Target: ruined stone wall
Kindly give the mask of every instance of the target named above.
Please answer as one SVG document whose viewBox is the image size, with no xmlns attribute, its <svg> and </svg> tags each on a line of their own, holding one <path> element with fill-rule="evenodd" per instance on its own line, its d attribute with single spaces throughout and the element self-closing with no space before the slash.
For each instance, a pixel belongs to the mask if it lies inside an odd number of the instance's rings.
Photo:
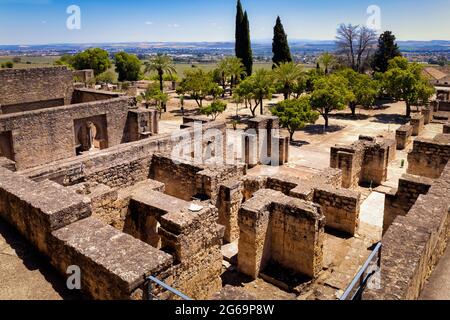
<svg viewBox="0 0 450 320">
<path fill-rule="evenodd" d="M 384 235 L 382 241 L 383 245 L 381 263 L 381 290 L 372 289 L 365 292 L 364 299 L 388 300 L 414 300 L 418 298 L 425 283 L 431 274 L 446 248 L 449 235 L 450 200 L 448 196 L 450 192 L 450 164 L 444 169 L 440 178 L 435 181 L 426 195 L 420 195 L 418 199 L 406 216 L 398 216 Z"/>
<path fill-rule="evenodd" d="M 161 227 L 158 229 L 161 236 L 162 245 L 162 249 L 173 254 L 175 264 L 164 274 L 161 277 L 166 283 L 195 299 L 207 299 L 222 289 L 222 281 L 220 277 L 222 270 L 222 259 L 221 248 L 223 233 L 223 227 L 217 224 L 218 217 L 218 213 L 215 207 L 202 203 L 203 209 L 198 212 L 194 212 L 186 210 L 166 214 L 160 218 Z"/>
<path fill-rule="evenodd" d="M 63 276 L 67 276 L 68 267 L 75 265 L 79 267 L 82 275 L 81 280 L 82 290 L 86 296 L 95 299 L 137 299 L 142 297 L 142 289 L 146 276 L 151 275 L 158 276 L 172 265 L 172 260 L 171 256 L 148 245 L 137 239 L 123 233 L 90 216 L 91 212 L 91 205 L 84 196 L 68 188 L 63 187 L 51 181 L 34 182 L 16 173 L 0 167 L 0 216 L 11 224 L 43 254 L 47 256 L 52 264 Z"/>
<path fill-rule="evenodd" d="M 443 132 L 445 134 L 450 134 L 450 122 L 449 122 L 445 124 L 444 123 Z"/>
<path fill-rule="evenodd" d="M 48 68 L 10 69 L 0 69 L 0 104 L 5 113 L 9 113 L 7 108 L 12 108 L 12 110 L 27 110 L 28 105 L 33 109 L 37 109 L 39 104 L 42 108 L 54 107 L 56 102 L 62 105 L 70 103 L 73 89 L 73 81 L 72 72 L 65 67 L 52 67 Z"/>
<path fill-rule="evenodd" d="M 433 139 L 429 139 L 419 138 L 414 141 L 414 146 L 412 151 L 408 156 L 408 160 L 409 164 L 407 173 L 414 175 L 423 176 L 431 178 L 439 178 L 441 175 L 445 166 L 450 159 L 450 135 L 438 135 Z"/>
<path fill-rule="evenodd" d="M 239 233 L 238 216 L 239 210 L 244 200 L 243 187 L 243 183 L 239 181 L 237 182 L 230 181 L 230 182 L 221 185 L 220 188 L 217 202 L 218 214 L 218 224 L 225 226 L 224 235 L 224 241 L 231 243 L 239 238 Z"/>
<path fill-rule="evenodd" d="M 425 119 L 423 115 L 421 114 L 416 114 L 412 116 L 411 119 L 410 123 L 413 128 L 413 136 L 419 136 L 422 132 L 424 130 L 425 124 Z"/>
<path fill-rule="evenodd" d="M 362 163 L 364 159 L 364 152 L 363 148 L 359 147 L 353 148 L 351 147 L 337 146 L 331 148 L 331 154 L 330 167 L 342 170 L 342 187 L 346 188 L 350 188 L 358 186 L 360 181 L 362 168 Z"/>
<path fill-rule="evenodd" d="M 75 134 L 74 121 L 77 119 L 82 119 L 100 115 L 105 115 L 107 124 L 107 137 L 108 145 L 111 147 L 127 141 L 126 133 L 124 129 L 126 125 L 129 105 L 129 98 L 120 98 L 111 100 L 91 103 L 66 106 L 22 113 L 6 115 L 0 115 L 0 132 L 8 131 L 12 132 L 12 143 L 18 170 L 30 168 L 51 162 L 76 156 Z"/>
<path fill-rule="evenodd" d="M 74 90 L 71 101 L 72 104 L 75 104 L 91 102 L 106 100 L 117 98 L 124 96 L 124 94 L 105 91 L 96 90 L 92 89 L 79 88 Z"/>
<path fill-rule="evenodd" d="M 403 150 L 407 148 L 412 141 L 413 127 L 409 125 L 403 125 L 396 131 L 396 135 L 397 149 L 399 150 Z"/>
<path fill-rule="evenodd" d="M 239 214 L 239 222 L 240 232 L 238 256 L 238 267 L 241 272 L 253 278 L 257 278 L 260 272 L 272 261 L 279 264 L 283 267 L 315 279 L 321 270 L 323 261 L 322 252 L 322 247 L 324 235 L 324 217 L 320 212 L 320 208 L 302 200 L 287 197 L 278 191 L 264 189 L 255 193 L 254 197 L 243 204 Z"/>
<path fill-rule="evenodd" d="M 359 220 L 360 206 L 360 194 L 354 191 L 341 189 L 335 189 L 331 187 L 324 186 L 315 188 L 314 193 L 313 202 L 321 206 L 322 212 L 326 219 L 326 225 L 331 228 L 348 233 L 350 235 L 354 236 L 358 230 L 360 219 Z"/>
<path fill-rule="evenodd" d="M 429 178 L 404 174 L 399 181 L 398 189 L 393 189 L 390 193 L 386 194 L 385 201 L 385 205 L 383 225 L 383 235 L 387 230 L 398 215 L 403 216 L 407 214 L 419 197 L 421 195 L 427 194 L 433 182 L 433 180 Z"/>
</svg>

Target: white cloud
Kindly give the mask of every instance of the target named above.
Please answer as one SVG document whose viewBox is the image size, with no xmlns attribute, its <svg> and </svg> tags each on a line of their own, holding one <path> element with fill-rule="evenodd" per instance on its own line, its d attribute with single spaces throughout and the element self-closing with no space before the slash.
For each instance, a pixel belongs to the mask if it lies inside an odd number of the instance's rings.
<svg viewBox="0 0 450 320">
<path fill-rule="evenodd" d="M 148 25 L 153 25 L 154 23 L 150 21 L 146 21 L 145 24 Z"/>
<path fill-rule="evenodd" d="M 181 25 L 174 23 L 176 24 L 169 24 L 168 27 L 173 28 L 179 28 L 180 26 Z"/>
</svg>

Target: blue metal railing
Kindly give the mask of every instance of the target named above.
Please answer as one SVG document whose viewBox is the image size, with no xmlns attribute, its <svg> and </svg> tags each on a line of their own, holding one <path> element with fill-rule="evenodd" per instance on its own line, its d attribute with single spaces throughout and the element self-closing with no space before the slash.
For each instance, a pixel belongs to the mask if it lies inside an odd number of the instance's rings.
<svg viewBox="0 0 450 320">
<path fill-rule="evenodd" d="M 155 284 L 159 286 L 180 298 L 180 299 L 185 300 L 193 300 L 179 291 L 175 289 L 156 278 L 150 275 L 147 279 L 145 286 L 146 295 L 144 295 L 144 299 L 151 300 L 157 300 L 156 296 L 153 295 L 153 284 Z"/>
<path fill-rule="evenodd" d="M 381 242 L 378 243 L 373 251 L 369 257 L 343 294 L 340 298 L 341 301 L 345 300 L 349 300 L 349 297 L 351 297 L 350 300 L 362 300 L 362 295 L 367 286 L 370 279 L 375 275 L 376 271 L 373 271 L 367 274 L 366 273 L 370 265 L 374 262 L 375 258 L 377 258 L 377 265 L 380 269 L 381 259 L 381 252 L 382 246 Z"/>
</svg>

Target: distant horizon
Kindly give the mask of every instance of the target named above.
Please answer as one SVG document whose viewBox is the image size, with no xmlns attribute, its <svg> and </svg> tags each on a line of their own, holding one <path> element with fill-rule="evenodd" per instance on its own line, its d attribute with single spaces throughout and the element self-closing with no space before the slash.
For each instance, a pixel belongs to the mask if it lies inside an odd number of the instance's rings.
<svg viewBox="0 0 450 320">
<path fill-rule="evenodd" d="M 45 46 L 72 45 L 105 45 L 109 44 L 113 45 L 126 44 L 194 44 L 207 43 L 211 44 L 216 43 L 233 43 L 236 41 L 234 40 L 208 41 L 121 41 L 111 42 L 107 41 L 103 42 L 66 42 L 44 43 L 31 43 L 9 44 L 0 44 L 0 47 L 15 46 L 21 46 L 25 47 L 36 46 Z M 337 39 L 288 39 L 289 42 L 292 43 L 296 42 L 301 43 L 301 42 L 314 44 L 315 43 L 324 43 L 335 42 Z M 415 39 L 410 39 L 406 40 L 395 40 L 399 43 L 414 42 L 422 43 L 443 42 L 449 43 L 450 47 L 450 40 L 440 39 L 425 40 Z M 253 39 L 251 43 L 267 43 L 272 42 L 272 39 Z"/>
</svg>

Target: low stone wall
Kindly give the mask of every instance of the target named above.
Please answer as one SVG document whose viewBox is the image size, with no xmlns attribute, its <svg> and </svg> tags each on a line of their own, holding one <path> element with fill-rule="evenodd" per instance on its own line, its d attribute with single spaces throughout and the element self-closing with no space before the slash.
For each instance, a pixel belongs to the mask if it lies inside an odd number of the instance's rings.
<svg viewBox="0 0 450 320">
<path fill-rule="evenodd" d="M 414 141 L 414 146 L 412 151 L 408 156 L 409 167 L 408 168 L 407 173 L 432 178 L 439 178 L 441 175 L 447 163 L 450 159 L 450 136 L 441 134 L 436 136 L 434 139 L 429 139 L 419 138 Z"/>
<path fill-rule="evenodd" d="M 0 216 L 12 225 L 37 248 L 40 252 L 49 257 L 50 261 L 62 275 L 67 276 L 68 266 L 76 266 L 80 268 L 81 274 L 82 290 L 89 297 L 96 299 L 136 299 L 142 297 L 142 289 L 146 276 L 152 275 L 157 276 L 171 266 L 172 262 L 171 256 L 148 245 L 90 216 L 91 212 L 91 206 L 86 197 L 69 188 L 65 188 L 51 181 L 34 182 L 16 173 L 0 167 Z"/>
<path fill-rule="evenodd" d="M 405 174 L 400 178 L 398 189 L 393 189 L 390 193 L 386 194 L 385 201 L 385 205 L 383 225 L 383 234 L 387 233 L 386 232 L 397 216 L 402 216 L 406 215 L 416 202 L 420 195 L 424 195 L 427 194 L 434 180 L 429 178 L 416 176 Z"/>
<path fill-rule="evenodd" d="M 172 268 L 168 269 L 161 277 L 166 283 L 195 299 L 208 299 L 215 293 L 219 292 L 222 287 L 222 281 L 220 277 L 222 273 L 222 256 L 221 249 L 224 227 L 217 224 L 218 216 L 218 212 L 216 208 L 205 203 L 196 203 L 204 208 L 197 212 L 184 209 L 180 211 L 166 214 L 161 217 L 159 231 L 162 249 L 173 254 L 175 263 Z M 163 298 L 172 297 L 166 294 Z"/>
<path fill-rule="evenodd" d="M 381 185 L 387 178 L 387 169 L 389 161 L 395 160 L 396 143 L 394 140 L 381 137 L 376 138 L 372 137 L 360 136 L 359 140 L 353 144 L 348 146 L 337 145 L 331 149 L 330 167 L 342 170 L 343 179 L 342 182 L 342 187 L 347 188 L 351 188 L 356 187 L 360 184 Z"/>
<path fill-rule="evenodd" d="M 83 88 L 79 88 L 74 90 L 72 97 L 71 103 L 74 104 L 85 103 L 99 101 L 112 99 L 121 97 L 126 96 L 122 93 L 117 93 L 92 89 Z"/>
<path fill-rule="evenodd" d="M 421 114 L 414 114 L 411 118 L 410 123 L 413 128 L 413 131 L 412 135 L 415 136 L 419 136 L 422 132 L 424 130 L 425 124 L 425 119 L 423 115 Z"/>
<path fill-rule="evenodd" d="M 445 134 L 450 134 L 450 122 L 445 124 L 444 123 L 443 132 Z"/>
<path fill-rule="evenodd" d="M 398 216 L 384 235 L 382 241 L 383 245 L 381 261 L 381 290 L 372 289 L 365 292 L 364 299 L 388 300 L 417 300 L 423 287 L 446 248 L 449 235 L 450 200 L 448 196 L 450 192 L 450 164 L 447 165 L 440 178 L 435 181 L 426 195 L 421 195 L 406 216 Z"/>
<path fill-rule="evenodd" d="M 396 132 L 396 137 L 397 149 L 399 150 L 403 150 L 407 148 L 412 141 L 413 127 L 410 125 L 402 125 Z"/>
<path fill-rule="evenodd" d="M 244 200 L 243 190 L 243 183 L 239 181 L 240 182 L 229 182 L 221 185 L 217 202 L 218 214 L 219 214 L 218 223 L 225 227 L 224 236 L 224 240 L 229 243 L 233 242 L 239 238 L 239 234 L 238 215 L 240 207 Z"/>
<path fill-rule="evenodd" d="M 99 130 L 105 129 L 104 135 L 109 147 L 115 146 L 128 141 L 125 128 L 127 124 L 128 109 L 130 104 L 130 99 L 125 97 L 110 100 L 72 105 L 14 114 L 0 115 L 0 132 L 10 131 L 12 135 L 12 142 L 14 157 L 18 169 L 22 170 L 46 164 L 51 162 L 76 156 L 76 135 L 74 121 L 78 119 L 87 119 L 97 116 L 105 116 L 107 124 L 106 128 L 99 128 Z"/>
<path fill-rule="evenodd" d="M 253 198 L 244 203 L 239 214 L 239 222 L 240 232 L 238 256 L 238 265 L 239 271 L 255 279 L 264 268 L 272 261 L 285 268 L 312 278 L 316 278 L 322 269 L 323 259 L 322 253 L 324 236 L 324 218 L 319 207 L 305 201 L 288 197 L 277 191 L 271 190 L 259 190 Z"/>
<path fill-rule="evenodd" d="M 65 67 L 49 67 L 47 68 L 0 69 L 0 104 L 5 111 L 12 109 L 26 111 L 30 110 L 29 107 L 34 110 L 39 103 L 43 108 L 54 107 L 57 100 L 59 106 L 70 104 L 73 90 L 73 79 L 72 72 Z"/>
<path fill-rule="evenodd" d="M 326 219 L 326 225 L 331 228 L 345 232 L 353 236 L 355 235 L 358 229 L 360 220 L 359 218 L 360 208 L 360 193 L 353 191 L 341 189 L 336 189 L 331 187 L 324 186 L 315 188 L 314 193 L 313 202 L 321 206 L 322 212 Z"/>
</svg>

